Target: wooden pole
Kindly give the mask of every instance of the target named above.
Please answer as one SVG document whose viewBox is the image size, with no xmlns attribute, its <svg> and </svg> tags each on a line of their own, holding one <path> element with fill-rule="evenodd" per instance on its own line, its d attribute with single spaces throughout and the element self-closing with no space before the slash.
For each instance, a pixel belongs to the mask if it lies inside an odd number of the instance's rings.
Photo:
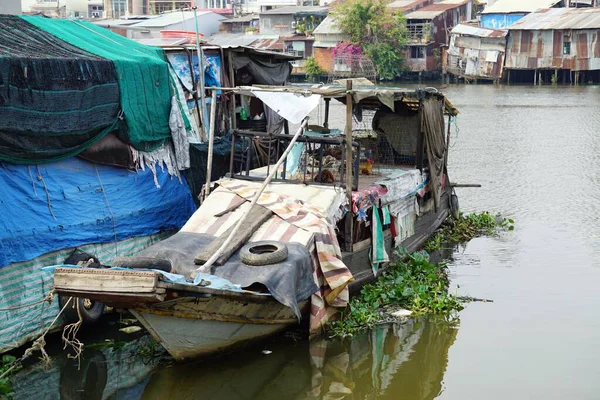
<svg viewBox="0 0 600 400">
<path fill-rule="evenodd" d="M 351 253 L 353 245 L 353 226 L 352 185 L 352 138 L 352 111 L 353 107 L 352 84 L 352 80 L 347 80 L 346 85 L 347 92 L 346 97 L 346 148 L 345 167 L 346 173 L 346 177 L 345 181 L 346 185 L 346 191 L 349 207 L 349 211 L 346 215 L 345 226 L 345 250 Z"/>
<path fill-rule="evenodd" d="M 249 208 L 246 212 L 237 222 L 233 229 L 229 231 L 229 235 L 219 248 L 206 263 L 191 273 L 191 278 L 194 279 L 198 272 L 204 273 L 209 272 L 212 266 L 228 247 L 241 227 L 246 221 L 264 190 L 268 186 L 276 172 L 281 166 L 283 162 L 291 151 L 299 136 L 302 134 L 308 123 L 308 118 L 303 121 L 303 122 L 291 140 L 287 148 L 263 183 L 261 187 L 254 196 Z"/>
<path fill-rule="evenodd" d="M 233 133 L 237 128 L 236 106 L 235 93 L 231 93 L 231 123 L 232 133 L 231 142 L 230 165 L 230 176 L 233 176 L 234 170 L 234 164 L 235 142 L 235 134 Z M 232 50 L 229 48 L 228 59 L 228 67 L 229 73 L 230 85 L 235 87 L 236 86 L 234 70 Z"/>
<path fill-rule="evenodd" d="M 210 131 L 208 140 L 209 140 L 208 152 L 207 163 L 207 168 L 206 183 L 203 201 L 207 198 L 210 192 L 210 187 L 212 170 L 214 139 L 216 119 L 217 90 L 213 86 L 212 90 L 210 118 L 210 124 L 209 129 Z"/>
</svg>

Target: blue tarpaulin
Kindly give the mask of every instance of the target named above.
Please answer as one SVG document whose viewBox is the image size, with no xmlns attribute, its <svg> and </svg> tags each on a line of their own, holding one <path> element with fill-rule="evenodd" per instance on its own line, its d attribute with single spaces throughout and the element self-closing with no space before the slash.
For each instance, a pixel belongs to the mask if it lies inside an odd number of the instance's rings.
<svg viewBox="0 0 600 400">
<path fill-rule="evenodd" d="M 0 268 L 16 262 L 26 261 L 50 252 L 91 243 L 109 243 L 137 236 L 143 236 L 182 227 L 195 210 L 195 206 L 187 183 L 169 175 L 158 168 L 157 177 L 160 189 L 155 186 L 153 173 L 149 170 L 134 172 L 119 168 L 94 164 L 77 158 L 73 158 L 59 162 L 36 166 L 19 165 L 0 163 L 0 255 Z"/>
</svg>

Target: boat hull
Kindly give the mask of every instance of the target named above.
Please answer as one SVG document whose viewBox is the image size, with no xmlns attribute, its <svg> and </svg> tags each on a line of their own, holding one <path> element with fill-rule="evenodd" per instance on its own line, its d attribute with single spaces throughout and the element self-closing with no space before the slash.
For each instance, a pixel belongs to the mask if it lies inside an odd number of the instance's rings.
<svg viewBox="0 0 600 400">
<path fill-rule="evenodd" d="M 234 347 L 275 334 L 288 328 L 291 324 L 258 324 L 227 322 L 186 318 L 131 310 L 132 313 L 162 346 L 178 361 L 205 356 L 215 353 L 221 352 Z"/>
<path fill-rule="evenodd" d="M 157 304 L 133 308 L 129 310 L 163 347 L 178 361 L 205 356 L 227 350 L 272 335 L 289 328 L 299 322 L 292 310 L 269 297 L 229 298 L 217 296 L 205 297 L 184 297 Z"/>
</svg>

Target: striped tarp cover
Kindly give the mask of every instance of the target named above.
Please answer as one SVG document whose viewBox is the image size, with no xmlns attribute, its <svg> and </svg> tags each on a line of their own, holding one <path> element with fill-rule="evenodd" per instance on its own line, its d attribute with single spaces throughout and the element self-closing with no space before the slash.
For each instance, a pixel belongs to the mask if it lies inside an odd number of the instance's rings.
<svg viewBox="0 0 600 400">
<path fill-rule="evenodd" d="M 52 272 L 42 270 L 43 267 L 62 263 L 75 250 L 71 248 L 46 254 L 29 261 L 13 264 L 0 269 L 0 353 L 13 349 L 37 338 L 45 330 L 58 314 L 59 309 L 57 296 L 50 304 L 46 302 L 30 307 L 18 308 L 43 299 L 53 287 L 53 276 Z M 116 255 L 123 256 L 134 255 L 155 242 L 170 236 L 172 232 L 140 237 L 136 237 L 114 243 L 96 244 L 90 244 L 78 248 L 95 256 L 103 263 L 109 263 Z"/>
<path fill-rule="evenodd" d="M 335 225 L 327 221 L 325 209 L 299 200 L 305 187 L 297 185 L 297 196 L 293 197 L 289 195 L 275 192 L 277 185 L 270 185 L 261 196 L 257 204 L 271 210 L 275 215 L 265 222 L 253 235 L 249 241 L 270 240 L 301 243 L 308 248 L 312 256 L 313 276 L 320 290 L 311 296 L 311 306 L 310 329 L 311 334 L 318 333 L 326 322 L 337 312 L 337 307 L 345 307 L 349 299 L 348 283 L 353 280 L 352 274 L 341 259 L 341 252 L 334 229 Z M 226 179 L 219 182 L 219 186 L 207 199 L 181 231 L 210 234 L 214 236 L 219 236 L 236 223 L 249 208 L 251 200 L 260 186 L 256 183 Z M 329 207 L 338 197 L 334 189 L 321 188 L 321 202 Z M 242 203 L 237 209 L 220 217 L 213 216 L 233 206 Z"/>
</svg>

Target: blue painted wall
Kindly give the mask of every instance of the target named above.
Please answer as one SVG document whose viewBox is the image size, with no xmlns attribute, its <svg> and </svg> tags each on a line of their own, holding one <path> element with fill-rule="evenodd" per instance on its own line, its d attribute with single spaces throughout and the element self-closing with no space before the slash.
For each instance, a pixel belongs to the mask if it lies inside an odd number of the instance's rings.
<svg viewBox="0 0 600 400">
<path fill-rule="evenodd" d="M 498 29 L 505 28 L 510 26 L 518 21 L 526 15 L 524 12 L 520 14 L 485 14 L 481 15 L 480 25 L 485 28 L 494 29 Z"/>
</svg>

